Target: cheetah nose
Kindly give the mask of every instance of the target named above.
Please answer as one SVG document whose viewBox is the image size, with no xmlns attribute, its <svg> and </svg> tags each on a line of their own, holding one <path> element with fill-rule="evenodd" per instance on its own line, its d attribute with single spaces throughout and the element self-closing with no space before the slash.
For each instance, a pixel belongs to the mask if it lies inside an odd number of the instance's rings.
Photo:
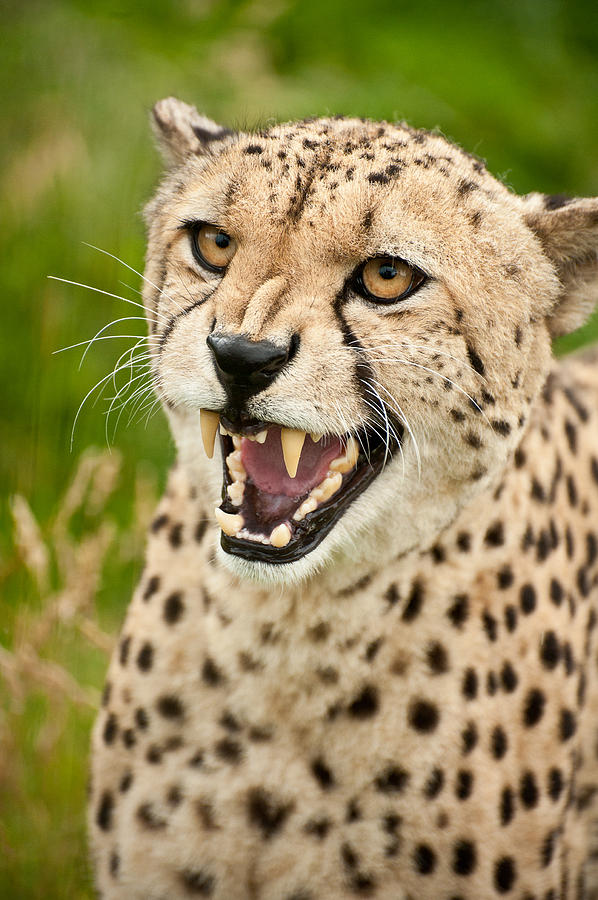
<svg viewBox="0 0 598 900">
<path fill-rule="evenodd" d="M 265 389 L 296 354 L 299 343 L 299 335 L 293 335 L 285 347 L 267 340 L 253 341 L 244 335 L 234 334 L 210 334 L 206 341 L 213 355 L 217 376 L 230 395 L 239 394 L 246 396 L 257 393 Z"/>
</svg>

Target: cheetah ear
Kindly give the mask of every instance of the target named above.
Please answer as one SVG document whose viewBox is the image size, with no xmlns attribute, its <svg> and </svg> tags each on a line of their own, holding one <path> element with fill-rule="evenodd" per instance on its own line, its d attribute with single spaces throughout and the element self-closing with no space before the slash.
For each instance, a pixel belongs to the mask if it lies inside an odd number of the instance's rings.
<svg viewBox="0 0 598 900">
<path fill-rule="evenodd" d="M 548 326 L 553 337 L 569 333 L 582 325 L 598 303 L 598 198 L 570 199 L 561 195 L 551 196 L 534 193 L 524 198 L 526 209 L 525 217 L 528 224 L 537 235 L 546 254 L 554 265 L 562 287 L 560 297 L 548 317 Z"/>
<path fill-rule="evenodd" d="M 166 164 L 171 168 L 178 166 L 191 156 L 212 154 L 223 148 L 234 133 L 228 129 L 199 114 L 196 108 L 173 97 L 169 97 L 159 101 L 154 106 L 152 112 L 152 126 Z"/>
</svg>

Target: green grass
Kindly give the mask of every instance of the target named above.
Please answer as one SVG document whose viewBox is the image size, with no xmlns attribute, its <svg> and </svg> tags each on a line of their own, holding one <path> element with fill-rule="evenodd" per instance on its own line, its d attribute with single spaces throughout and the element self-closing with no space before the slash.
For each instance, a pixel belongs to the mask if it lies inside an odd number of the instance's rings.
<svg viewBox="0 0 598 900">
<path fill-rule="evenodd" d="M 89 445 L 105 446 L 105 400 L 83 406 L 70 451 L 71 426 L 81 399 L 112 367 L 127 341 L 104 341 L 93 347 L 79 371 L 80 350 L 53 355 L 54 350 L 90 337 L 112 319 L 136 313 L 136 308 L 101 294 L 49 280 L 52 274 L 138 300 L 139 277 L 83 243 L 101 246 L 139 270 L 143 264 L 143 233 L 140 211 L 159 175 L 159 162 L 149 135 L 148 112 L 155 99 L 175 93 L 226 125 L 253 125 L 277 119 L 336 112 L 408 120 L 415 125 L 437 128 L 480 156 L 516 190 L 598 195 L 598 8 L 595 3 L 548 0 L 401 3 L 379 0 L 366 4 L 351 0 L 152 0 L 141 5 L 93 0 L 13 0 L 3 7 L 3 141 L 0 149 L 3 328 L 0 334 L 3 419 L 0 494 L 24 494 L 41 524 L 45 544 L 55 553 L 52 526 L 81 454 Z M 22 699 L 15 698 L 15 684 L 0 689 L 0 829 L 0 896 L 15 898 L 91 898 L 84 837 L 86 751 L 93 710 L 27 676 Z M 112 634 L 118 626 L 140 566 L 141 542 L 134 525 L 134 483 L 162 482 L 174 450 L 161 412 L 151 419 L 119 424 L 114 441 L 123 458 L 119 481 L 100 512 L 79 508 L 70 527 L 77 548 L 106 519 L 112 521 L 118 538 L 98 566 L 101 576 L 94 596 L 93 621 Z M 66 575 L 53 556 L 48 586 L 40 591 L 15 549 L 8 503 L 0 504 L 1 647 L 17 650 L 63 585 Z M 37 650 L 98 695 L 106 656 L 90 644 L 73 621 L 54 625 Z M 598 337 L 597 316 L 582 331 L 559 342 L 560 353 Z M 112 329 L 115 333 L 143 334 L 143 322 L 126 322 Z"/>
</svg>

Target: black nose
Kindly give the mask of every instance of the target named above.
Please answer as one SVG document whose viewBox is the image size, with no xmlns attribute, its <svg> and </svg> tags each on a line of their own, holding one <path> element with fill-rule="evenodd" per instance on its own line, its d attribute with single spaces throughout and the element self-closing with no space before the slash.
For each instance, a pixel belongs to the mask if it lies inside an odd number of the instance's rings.
<svg viewBox="0 0 598 900">
<path fill-rule="evenodd" d="M 267 340 L 253 341 L 243 335 L 219 334 L 210 334 L 207 338 L 207 343 L 213 354 L 218 377 L 229 394 L 241 394 L 245 396 L 259 392 L 265 389 L 296 353 L 299 340 L 298 335 L 294 335 L 286 346 L 281 346 Z"/>
</svg>

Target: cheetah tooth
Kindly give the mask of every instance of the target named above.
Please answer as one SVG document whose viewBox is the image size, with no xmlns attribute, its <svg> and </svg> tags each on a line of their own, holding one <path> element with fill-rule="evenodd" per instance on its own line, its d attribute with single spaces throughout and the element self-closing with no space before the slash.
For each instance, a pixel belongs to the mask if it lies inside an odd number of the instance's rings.
<svg viewBox="0 0 598 900">
<path fill-rule="evenodd" d="M 228 497 L 235 506 L 240 506 L 242 502 L 244 493 L 244 481 L 235 481 L 228 485 L 227 490 Z"/>
<path fill-rule="evenodd" d="M 342 485 L 342 475 L 339 471 L 328 476 L 322 481 L 320 485 L 315 488 L 311 491 L 310 496 L 318 502 L 319 504 L 327 500 L 335 493 L 339 490 Z"/>
<path fill-rule="evenodd" d="M 312 432 L 310 434 L 311 439 L 314 443 L 318 443 L 321 439 L 324 433 L 320 433 Z"/>
<path fill-rule="evenodd" d="M 281 439 L 283 455 L 286 469 L 291 478 L 295 478 L 297 471 L 303 446 L 306 436 L 306 432 L 301 430 L 282 427 L 281 430 Z"/>
<path fill-rule="evenodd" d="M 244 526 L 244 520 L 242 515 L 238 514 L 232 514 L 224 512 L 220 507 L 215 507 L 215 517 L 222 531 L 229 536 L 235 536 Z"/>
<path fill-rule="evenodd" d="M 273 529 L 270 535 L 270 543 L 277 548 L 281 548 L 287 545 L 291 539 L 291 531 L 289 527 L 286 523 L 282 523 Z"/>
<path fill-rule="evenodd" d="M 255 439 L 258 443 L 262 444 L 266 442 L 268 432 L 266 428 L 255 435 Z"/>
<path fill-rule="evenodd" d="M 216 433 L 219 425 L 219 415 L 211 410 L 200 409 L 200 425 L 203 445 L 206 454 L 210 459 L 213 458 Z"/>
</svg>

